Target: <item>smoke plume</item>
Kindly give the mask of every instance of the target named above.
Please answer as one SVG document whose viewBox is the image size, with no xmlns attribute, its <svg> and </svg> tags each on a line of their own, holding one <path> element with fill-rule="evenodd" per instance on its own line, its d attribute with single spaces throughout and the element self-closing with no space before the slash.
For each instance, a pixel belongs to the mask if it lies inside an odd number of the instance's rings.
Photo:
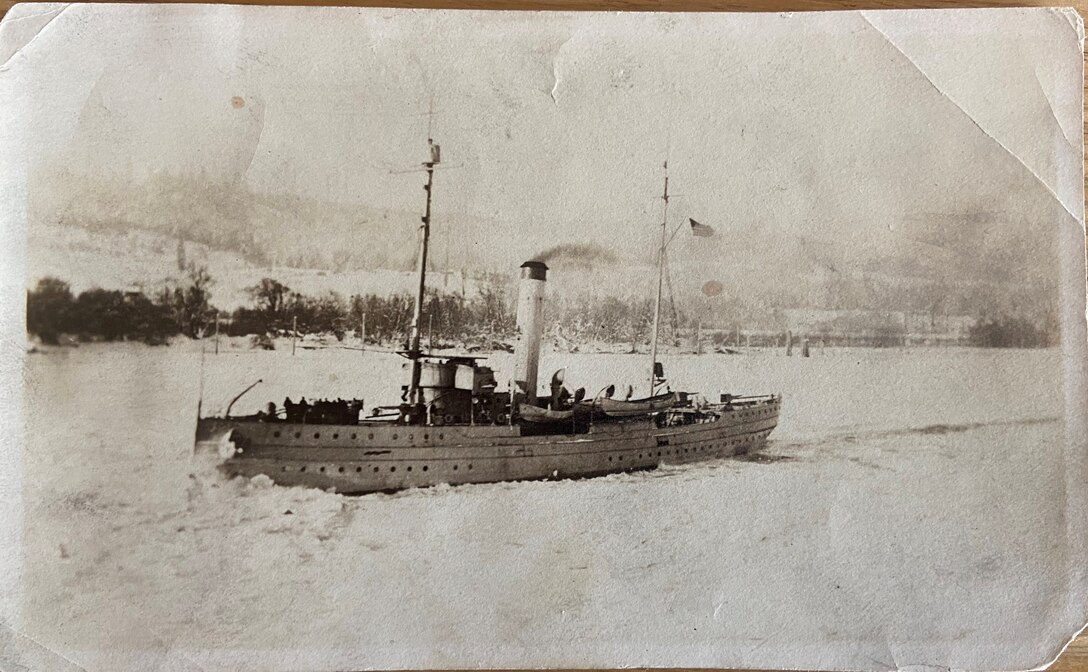
<svg viewBox="0 0 1088 672">
<path fill-rule="evenodd" d="M 561 244 L 549 248 L 535 256 L 532 260 L 548 263 L 558 267 L 577 268 L 591 268 L 598 265 L 609 265 L 615 263 L 616 259 L 615 255 L 600 246 L 588 244 Z"/>
</svg>

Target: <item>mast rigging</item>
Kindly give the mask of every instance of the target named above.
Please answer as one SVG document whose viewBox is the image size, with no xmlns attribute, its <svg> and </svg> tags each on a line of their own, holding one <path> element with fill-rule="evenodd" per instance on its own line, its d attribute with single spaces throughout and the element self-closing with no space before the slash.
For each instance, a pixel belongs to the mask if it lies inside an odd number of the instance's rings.
<svg viewBox="0 0 1088 672">
<path fill-rule="evenodd" d="M 657 357 L 658 335 L 660 323 L 660 314 L 664 274 L 665 249 L 667 244 L 667 218 L 669 199 L 668 185 L 669 181 L 668 172 L 668 161 L 666 160 L 663 165 L 665 172 L 663 197 L 663 211 L 661 225 L 661 241 L 657 257 L 658 272 L 651 345 L 651 359 L 649 397 L 654 395 L 657 381 Z"/>
</svg>

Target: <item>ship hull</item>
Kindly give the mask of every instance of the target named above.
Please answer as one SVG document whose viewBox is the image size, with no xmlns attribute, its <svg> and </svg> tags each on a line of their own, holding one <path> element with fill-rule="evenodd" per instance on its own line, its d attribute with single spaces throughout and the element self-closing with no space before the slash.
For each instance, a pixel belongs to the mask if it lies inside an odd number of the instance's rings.
<svg viewBox="0 0 1088 672">
<path fill-rule="evenodd" d="M 235 452 L 220 465 L 228 476 L 252 477 L 264 474 L 277 484 L 332 489 L 343 494 L 360 494 L 448 484 L 454 485 L 508 481 L 583 478 L 655 468 L 662 464 L 677 464 L 710 460 L 747 453 L 761 448 L 777 423 L 781 400 L 774 399 L 725 411 L 712 422 L 659 427 L 649 418 L 599 423 L 580 433 L 524 435 L 520 426 L 411 426 L 374 423 L 351 425 L 320 425 L 246 420 L 202 419 L 198 434 L 206 445 L 228 446 Z"/>
</svg>

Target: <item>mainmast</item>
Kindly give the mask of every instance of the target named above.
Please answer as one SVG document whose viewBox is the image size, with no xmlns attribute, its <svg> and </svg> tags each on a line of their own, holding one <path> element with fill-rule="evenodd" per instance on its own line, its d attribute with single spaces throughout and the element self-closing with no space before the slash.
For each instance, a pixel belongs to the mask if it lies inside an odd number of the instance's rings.
<svg viewBox="0 0 1088 672">
<path fill-rule="evenodd" d="M 410 333 L 410 340 L 407 355 L 412 361 L 412 371 L 408 393 L 407 402 L 415 406 L 423 402 L 420 388 L 421 368 L 421 326 L 425 289 L 430 229 L 433 180 L 435 166 L 440 163 L 440 146 L 434 142 L 429 128 L 428 132 L 429 160 L 422 164 L 427 176 L 427 181 L 425 186 L 426 198 L 425 212 L 421 219 L 419 230 L 418 275 L 418 282 Z"/>
<path fill-rule="evenodd" d="M 658 272 L 651 346 L 651 362 L 649 396 L 654 396 L 657 377 L 657 350 L 664 271 L 667 228 L 667 216 L 669 199 L 668 182 L 668 160 L 664 162 L 665 172 L 663 197 L 663 212 L 661 224 L 661 243 L 659 248 L 657 261 L 658 267 Z"/>
</svg>

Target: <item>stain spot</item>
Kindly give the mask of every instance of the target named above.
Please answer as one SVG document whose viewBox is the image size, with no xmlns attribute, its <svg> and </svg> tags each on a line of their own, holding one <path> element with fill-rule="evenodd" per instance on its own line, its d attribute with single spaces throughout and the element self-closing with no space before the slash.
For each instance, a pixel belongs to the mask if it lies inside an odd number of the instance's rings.
<svg viewBox="0 0 1088 672">
<path fill-rule="evenodd" d="M 244 107 L 246 103 L 244 98 L 240 96 L 235 96 L 231 98 L 231 105 L 236 109 L 240 109 Z"/>
</svg>

